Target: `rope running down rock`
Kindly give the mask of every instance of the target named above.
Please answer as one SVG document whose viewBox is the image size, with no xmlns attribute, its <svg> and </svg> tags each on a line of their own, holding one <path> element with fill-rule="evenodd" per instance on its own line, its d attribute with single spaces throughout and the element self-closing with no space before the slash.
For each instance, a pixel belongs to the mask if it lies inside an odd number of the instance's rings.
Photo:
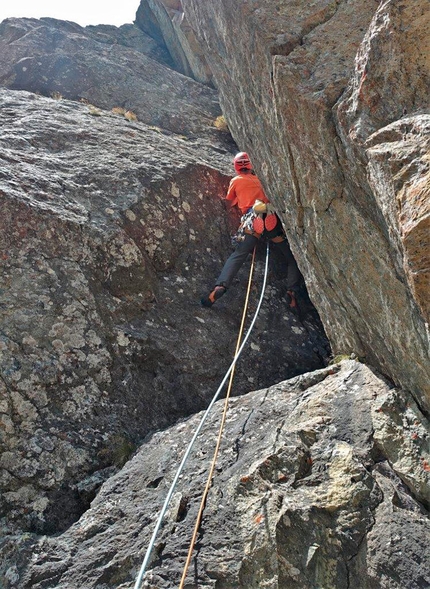
<svg viewBox="0 0 430 589">
<path fill-rule="evenodd" d="M 221 383 L 213 397 L 198 426 L 197 427 L 178 468 L 161 510 L 159 515 L 139 573 L 133 589 L 140 589 L 142 580 L 147 568 L 155 542 L 157 536 L 166 512 L 180 476 L 196 440 L 213 406 L 217 400 L 229 376 L 236 364 L 242 352 L 245 347 L 254 326 L 260 310 L 264 296 L 267 282 L 269 255 L 269 243 L 267 241 L 265 267 L 262 289 L 257 308 L 248 330 L 239 349 L 236 354 Z"/>
</svg>

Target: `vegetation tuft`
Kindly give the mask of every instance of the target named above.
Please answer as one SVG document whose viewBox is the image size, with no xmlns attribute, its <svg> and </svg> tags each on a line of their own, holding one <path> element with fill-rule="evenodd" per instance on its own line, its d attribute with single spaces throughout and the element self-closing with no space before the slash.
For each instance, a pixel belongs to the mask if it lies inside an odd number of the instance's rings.
<svg viewBox="0 0 430 589">
<path fill-rule="evenodd" d="M 349 354 L 340 354 L 336 355 L 330 360 L 329 365 L 332 365 L 337 364 L 343 361 L 344 360 L 355 360 L 360 362 L 361 361 L 354 352 Z"/>
<path fill-rule="evenodd" d="M 105 464 L 113 465 L 120 468 L 130 459 L 137 448 L 136 444 L 131 441 L 126 435 L 116 434 L 110 439 L 108 446 L 100 450 L 98 454 Z"/>
<path fill-rule="evenodd" d="M 214 126 L 219 130 L 225 132 L 229 132 L 229 130 L 228 125 L 224 116 L 222 115 L 221 115 L 217 117 L 213 123 Z"/>
<path fill-rule="evenodd" d="M 88 110 L 90 115 L 93 116 L 102 116 L 102 111 L 93 105 L 92 104 L 88 104 Z"/>
<path fill-rule="evenodd" d="M 121 107 L 115 107 L 111 109 L 111 113 L 116 114 L 122 116 L 128 120 L 129 121 L 136 121 L 138 120 L 137 116 L 134 112 L 130 110 L 126 110 L 125 108 Z"/>
</svg>

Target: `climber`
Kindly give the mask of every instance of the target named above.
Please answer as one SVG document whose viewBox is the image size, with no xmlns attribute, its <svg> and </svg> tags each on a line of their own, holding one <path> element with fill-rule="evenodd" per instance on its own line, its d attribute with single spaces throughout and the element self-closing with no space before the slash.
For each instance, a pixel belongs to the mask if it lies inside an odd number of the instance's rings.
<svg viewBox="0 0 430 589">
<path fill-rule="evenodd" d="M 297 307 L 297 293 L 302 283 L 303 279 L 292 254 L 280 221 L 264 192 L 261 182 L 256 176 L 247 152 L 240 152 L 234 158 L 233 162 L 236 175 L 231 180 L 226 197 L 227 201 L 233 206 L 237 205 L 242 214 L 238 231 L 234 239 L 237 244 L 235 250 L 226 261 L 212 291 L 201 299 L 202 306 L 210 307 L 227 291 L 240 268 L 261 237 L 270 239 L 283 255 L 288 265 L 287 284 L 287 293 L 290 308 Z"/>
</svg>

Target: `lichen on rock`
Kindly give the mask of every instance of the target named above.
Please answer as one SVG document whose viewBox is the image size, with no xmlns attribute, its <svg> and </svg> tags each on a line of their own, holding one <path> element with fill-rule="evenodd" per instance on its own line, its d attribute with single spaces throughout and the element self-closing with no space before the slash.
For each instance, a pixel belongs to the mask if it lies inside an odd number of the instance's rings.
<svg viewBox="0 0 430 589">
<path fill-rule="evenodd" d="M 428 553 L 425 542 L 430 531 L 427 511 L 400 479 L 398 465 L 392 463 L 392 452 L 373 437 L 379 416 L 392 433 L 390 447 L 397 447 L 399 462 L 408 456 L 394 411 L 379 412 L 389 398 L 405 399 L 405 393 L 392 388 L 365 366 L 352 360 L 232 400 L 220 453 L 201 528 L 193 564 L 186 581 L 204 586 L 243 589 L 262 587 L 291 588 L 348 587 L 353 579 L 359 579 L 359 587 L 420 587 L 428 581 Z M 62 587 L 74 582 L 84 586 L 95 586 L 92 578 L 102 574 L 107 587 L 126 587 L 134 581 L 156 519 L 183 451 L 201 416 L 197 415 L 153 436 L 119 473 L 106 482 L 90 508 L 80 520 L 57 538 L 31 538 L 33 559 L 19 579 L 21 589 L 45 587 L 42 576 L 57 579 Z M 218 401 L 181 476 L 154 549 L 143 586 L 172 588 L 178 585 L 216 437 L 223 401 Z M 423 419 L 415 406 L 414 418 Z"/>
<path fill-rule="evenodd" d="M 198 305 L 230 251 L 229 238 L 238 218 L 226 215 L 222 201 L 232 172 L 230 160 L 235 149 L 246 149 L 279 215 L 339 363 L 326 366 L 331 349 L 311 301 L 294 313 L 285 303 L 285 265 L 271 253 L 269 284 L 251 342 L 237 366 L 234 396 L 230 403 L 223 440 L 187 583 L 207 588 L 418 589 L 428 586 L 429 489 L 428 190 L 429 94 L 428 7 L 424 0 L 332 2 L 197 0 L 141 0 L 135 25 L 84 27 L 51 19 L 8 19 L 0 24 L 1 146 L 0 293 L 0 433 L 1 585 L 8 589 L 131 589 L 158 513 L 200 415 L 191 416 L 205 408 L 231 360 L 246 283 L 246 268 L 212 312 Z M 150 561 L 143 586 L 157 589 L 177 586 L 218 429 L 221 405 L 218 401 L 173 496 Z M 263 251 L 258 250 L 255 280 L 261 284 Z M 255 310 L 257 289 L 252 287 L 250 307 Z"/>
</svg>

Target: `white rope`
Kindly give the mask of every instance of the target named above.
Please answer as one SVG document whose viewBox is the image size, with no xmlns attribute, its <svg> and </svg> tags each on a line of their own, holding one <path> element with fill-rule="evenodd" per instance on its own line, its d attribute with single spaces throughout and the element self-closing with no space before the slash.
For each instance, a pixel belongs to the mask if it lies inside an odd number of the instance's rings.
<svg viewBox="0 0 430 589">
<path fill-rule="evenodd" d="M 230 374 L 233 368 L 237 362 L 247 342 L 253 328 L 261 307 L 265 292 L 268 271 L 269 249 L 269 242 L 267 242 L 265 268 L 262 290 L 255 314 L 249 328 L 239 349 L 222 381 L 203 416 L 190 442 L 176 473 L 161 510 L 138 576 L 133 589 L 140 589 L 141 583 L 144 575 L 155 543 L 156 538 L 179 478 L 186 463 L 193 446 L 210 412 Z"/>
</svg>

